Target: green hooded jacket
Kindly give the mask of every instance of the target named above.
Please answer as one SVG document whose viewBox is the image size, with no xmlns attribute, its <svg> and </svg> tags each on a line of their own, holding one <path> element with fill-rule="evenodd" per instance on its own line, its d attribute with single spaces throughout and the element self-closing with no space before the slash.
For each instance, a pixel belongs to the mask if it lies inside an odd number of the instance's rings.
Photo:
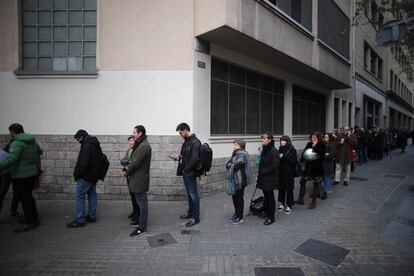
<svg viewBox="0 0 414 276">
<path fill-rule="evenodd" d="M 38 171 L 38 145 L 33 135 L 25 133 L 20 133 L 15 136 L 10 146 L 8 158 L 0 162 L 0 169 L 10 168 L 11 178 L 14 179 L 18 179 L 31 177 L 37 175 Z"/>
</svg>

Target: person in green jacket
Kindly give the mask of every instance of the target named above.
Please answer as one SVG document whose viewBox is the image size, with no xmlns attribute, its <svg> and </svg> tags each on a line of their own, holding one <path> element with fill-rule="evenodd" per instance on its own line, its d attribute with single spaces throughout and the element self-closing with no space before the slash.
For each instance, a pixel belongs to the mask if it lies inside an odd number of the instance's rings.
<svg viewBox="0 0 414 276">
<path fill-rule="evenodd" d="M 14 230 L 16 233 L 30 230 L 36 228 L 40 223 L 35 200 L 32 194 L 32 189 L 37 177 L 38 171 L 38 163 L 39 147 L 33 135 L 24 132 L 23 125 L 16 123 L 9 126 L 9 131 L 12 138 L 8 158 L 0 162 L 0 170 L 9 168 L 11 174 L 11 178 L 18 198 L 21 202 L 24 213 L 24 223 Z"/>
</svg>

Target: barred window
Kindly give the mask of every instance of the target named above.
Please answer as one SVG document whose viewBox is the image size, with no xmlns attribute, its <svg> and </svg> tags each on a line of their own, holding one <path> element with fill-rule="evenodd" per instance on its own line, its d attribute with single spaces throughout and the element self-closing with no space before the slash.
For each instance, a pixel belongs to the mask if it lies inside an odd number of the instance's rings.
<svg viewBox="0 0 414 276">
<path fill-rule="evenodd" d="M 96 0 L 22 0 L 22 6 L 21 21 L 22 31 L 21 44 L 22 48 L 20 69 L 21 71 L 57 73 L 68 72 L 92 72 L 96 71 Z"/>
<path fill-rule="evenodd" d="M 339 128 L 339 100 L 338 98 L 334 98 L 334 128 L 337 129 Z"/>
<path fill-rule="evenodd" d="M 211 72 L 211 135 L 258 135 L 267 131 L 277 134 L 283 134 L 284 102 L 284 82 L 257 72 L 240 67 L 215 58 L 213 58 Z"/>
<path fill-rule="evenodd" d="M 262 0 L 265 2 L 269 3 L 273 6 L 281 10 L 288 15 L 295 21 L 307 29 L 307 30 L 312 31 L 312 1 L 306 0 Z"/>
<path fill-rule="evenodd" d="M 293 135 L 304 134 L 309 134 L 315 131 L 319 131 L 324 132 L 326 123 L 326 96 L 322 94 L 314 92 L 308 89 L 294 85 L 293 88 Z"/>
<path fill-rule="evenodd" d="M 350 46 L 350 21 L 349 19 L 332 0 L 322 0 L 318 2 L 318 38 L 329 46 L 346 59 L 350 58 L 349 50 Z"/>
</svg>

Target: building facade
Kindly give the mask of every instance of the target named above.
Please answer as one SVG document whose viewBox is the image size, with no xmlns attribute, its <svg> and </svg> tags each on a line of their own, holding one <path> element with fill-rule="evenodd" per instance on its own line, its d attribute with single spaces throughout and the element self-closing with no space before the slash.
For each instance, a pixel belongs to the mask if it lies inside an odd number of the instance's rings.
<svg viewBox="0 0 414 276">
<path fill-rule="evenodd" d="M 367 1 L 354 1 L 355 10 L 360 10 L 360 14 L 355 17 L 357 22 L 354 26 L 356 35 L 355 46 L 355 81 L 354 85 L 356 98 L 356 124 L 365 128 L 370 128 L 374 126 L 389 128 L 413 128 L 413 72 L 412 67 L 406 55 L 405 50 L 401 45 L 386 47 L 377 44 L 375 37 L 380 25 L 392 19 L 401 19 L 405 16 L 400 13 L 382 12 L 380 1 L 371 0 Z M 390 6 L 386 6 L 384 10 L 389 10 Z"/>
<path fill-rule="evenodd" d="M 174 131 L 178 123 L 187 122 L 202 141 L 210 144 L 214 151 L 213 170 L 200 181 L 202 194 L 220 190 L 227 184 L 224 164 L 231 155 L 233 139 L 240 138 L 247 140 L 247 150 L 253 155 L 257 153 L 260 135 L 269 130 L 279 137 L 284 134 L 290 135 L 298 149 L 303 148 L 312 132 L 316 130 L 330 132 L 336 127 L 352 123 L 357 102 L 352 87 L 353 57 L 352 44 L 355 39 L 350 24 L 353 6 L 352 1 L 314 0 L 178 0 L 172 5 L 165 5 L 165 1 L 105 0 L 14 0 L 0 2 L 0 32 L 3 38 L 0 42 L 0 131 L 2 144 L 7 141 L 7 126 L 14 122 L 23 123 L 26 131 L 36 135 L 44 151 L 42 159 L 45 171 L 38 197 L 49 199 L 72 199 L 75 185 L 72 174 L 79 146 L 72 136 L 79 129 L 84 129 L 93 135 L 97 135 L 111 161 L 110 173 L 104 184 L 98 184 L 98 196 L 107 199 L 125 199 L 129 196 L 119 163 L 127 148 L 127 137 L 135 125 L 145 124 L 154 152 L 151 168 L 150 198 L 168 200 L 182 199 L 185 194 L 181 179 L 175 176 L 176 164 L 168 158 L 169 153 L 179 151 L 182 141 Z"/>
</svg>

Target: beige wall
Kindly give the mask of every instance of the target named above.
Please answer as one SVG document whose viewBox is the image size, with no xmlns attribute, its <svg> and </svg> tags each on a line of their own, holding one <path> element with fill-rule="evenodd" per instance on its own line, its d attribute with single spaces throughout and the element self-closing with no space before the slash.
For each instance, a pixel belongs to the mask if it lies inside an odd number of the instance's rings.
<svg viewBox="0 0 414 276">
<path fill-rule="evenodd" d="M 105 71 L 129 71 L 152 70 L 192 70 L 193 38 L 193 0 L 174 0 L 174 6 L 162 0 L 121 0 L 117 1 L 109 0 L 98 0 L 97 45 L 97 69 Z M 0 71 L 10 72 L 18 68 L 18 15 L 17 0 L 0 0 Z"/>
<path fill-rule="evenodd" d="M 18 23 L 17 0 L 0 0 L 0 62 L 0 71 L 12 71 L 16 69 L 18 64 Z"/>
<path fill-rule="evenodd" d="M 193 0 L 174 0 L 174 4 L 161 0 L 148 0 L 144 1 L 128 0 L 115 1 L 111 0 L 98 1 L 98 37 L 99 43 L 98 52 L 98 69 L 103 70 L 192 70 L 193 28 Z"/>
</svg>

